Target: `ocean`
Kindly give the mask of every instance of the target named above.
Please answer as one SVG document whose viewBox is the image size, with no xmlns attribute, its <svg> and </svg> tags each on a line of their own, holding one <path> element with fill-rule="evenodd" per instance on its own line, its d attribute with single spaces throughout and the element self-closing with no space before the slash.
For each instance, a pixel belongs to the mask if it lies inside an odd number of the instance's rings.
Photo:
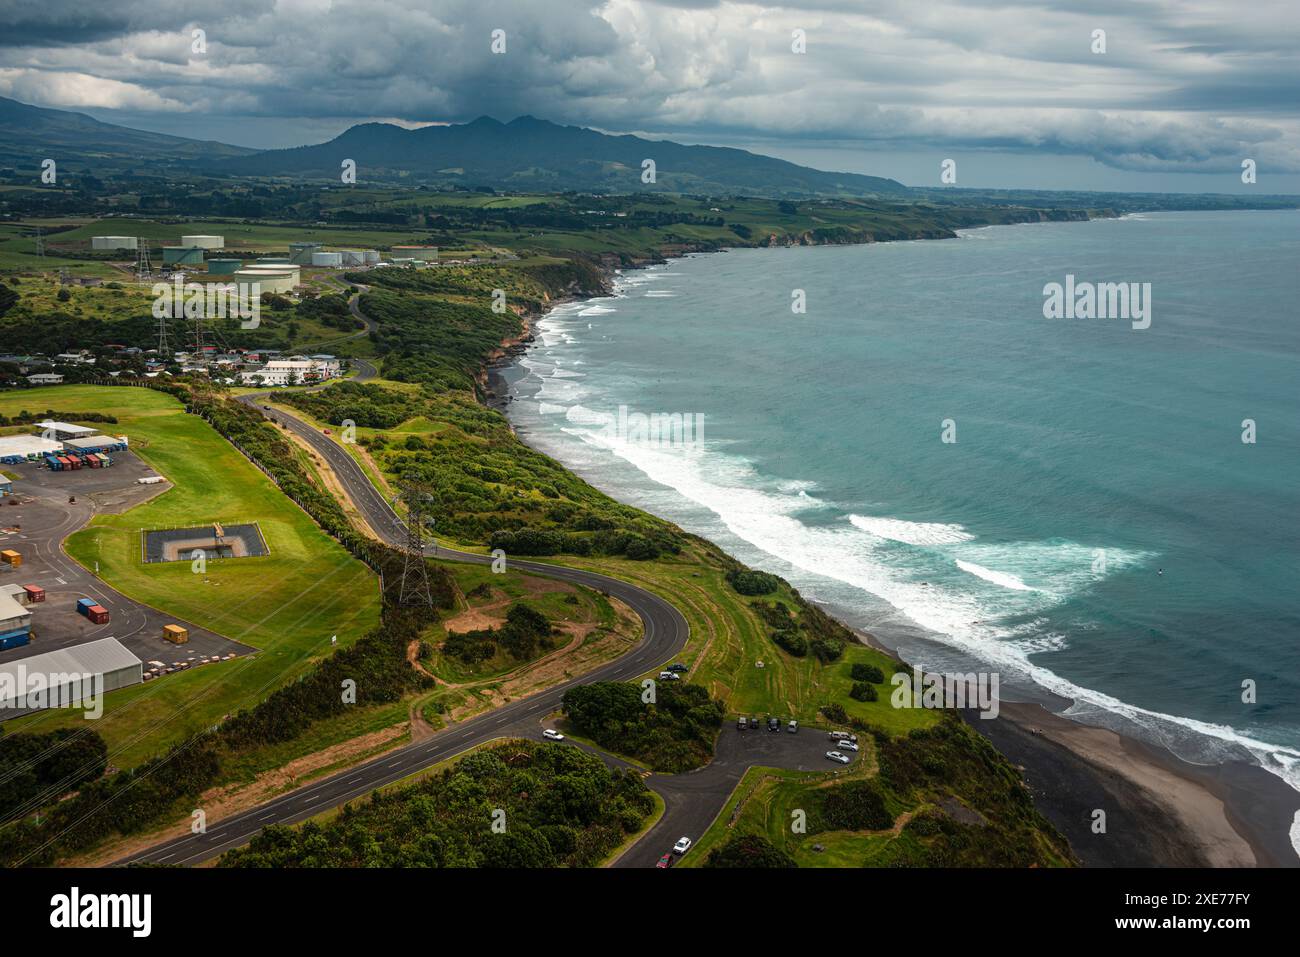
<svg viewBox="0 0 1300 957">
<path fill-rule="evenodd" d="M 1241 760 L 1259 765 L 1300 787 L 1300 212 L 1147 213 L 1118 219 L 979 228 L 952 240 L 732 251 L 690 257 L 620 274 L 615 296 L 557 307 L 537 325 L 538 342 L 508 375 L 513 398 L 509 414 L 520 435 L 608 493 L 711 539 L 747 563 L 785 576 L 808 597 L 930 670 L 993 670 L 1024 699 L 1073 701 L 1065 714 L 1159 743 L 1196 764 Z M 1045 287 L 1054 282 L 1077 292 L 1088 283 L 1130 283 L 1147 316 L 1046 318 Z M 648 440 L 635 424 L 677 413 L 691 429 Z"/>
</svg>

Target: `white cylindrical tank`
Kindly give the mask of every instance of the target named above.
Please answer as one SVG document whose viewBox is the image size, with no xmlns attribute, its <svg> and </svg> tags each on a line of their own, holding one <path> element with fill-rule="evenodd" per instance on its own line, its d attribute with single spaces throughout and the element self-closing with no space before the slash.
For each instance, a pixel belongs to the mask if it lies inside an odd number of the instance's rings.
<svg viewBox="0 0 1300 957">
<path fill-rule="evenodd" d="M 260 293 L 270 293 L 283 294 L 290 293 L 298 283 L 296 274 L 286 270 L 279 271 L 248 269 L 242 269 L 233 274 L 233 278 L 236 282 L 245 283 L 257 283 Z"/>
<path fill-rule="evenodd" d="M 380 253 L 376 250 L 368 249 L 363 251 L 364 260 L 366 264 L 374 264 L 380 262 Z"/>
<path fill-rule="evenodd" d="M 343 266 L 355 266 L 364 265 L 365 261 L 364 251 L 359 250 L 339 250 Z"/>
<path fill-rule="evenodd" d="M 311 265 L 319 267 L 341 267 L 343 263 L 343 254 L 340 252 L 313 252 L 311 256 Z"/>
<path fill-rule="evenodd" d="M 110 250 L 123 249 L 134 250 L 138 248 L 137 238 L 132 236 L 94 236 L 91 240 L 91 249 L 96 250 Z"/>
</svg>

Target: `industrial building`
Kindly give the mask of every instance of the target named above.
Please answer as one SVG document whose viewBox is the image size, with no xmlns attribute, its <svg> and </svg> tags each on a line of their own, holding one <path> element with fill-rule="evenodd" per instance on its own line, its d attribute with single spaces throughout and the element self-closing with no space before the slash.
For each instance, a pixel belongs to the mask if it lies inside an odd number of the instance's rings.
<svg viewBox="0 0 1300 957">
<path fill-rule="evenodd" d="M 232 275 L 244 266 L 241 259 L 217 258 L 207 260 L 207 268 L 209 274 L 218 275 Z"/>
<path fill-rule="evenodd" d="M 67 440 L 63 443 L 64 451 L 76 454 L 83 453 L 96 453 L 125 450 L 128 446 L 126 437 L 117 437 L 105 435 L 97 435 L 88 437 L 71 439 Z"/>
<path fill-rule="evenodd" d="M 224 237 L 217 235 L 182 235 L 180 241 L 181 246 L 186 247 L 196 247 L 204 249 L 218 250 L 224 248 Z"/>
<path fill-rule="evenodd" d="M 116 639 L 111 637 L 0 664 L 0 718 L 7 719 L 61 705 L 79 704 L 96 695 L 141 683 L 143 679 L 142 662 Z"/>
<path fill-rule="evenodd" d="M 242 372 L 240 378 L 246 384 L 256 384 L 280 386 L 322 381 L 339 377 L 341 373 L 341 362 L 335 358 L 318 359 L 295 358 L 284 360 L 275 360 L 268 362 L 264 368 Z"/>
<path fill-rule="evenodd" d="M 91 250 L 138 250 L 138 238 L 131 236 L 92 236 L 91 241 Z"/>
<path fill-rule="evenodd" d="M 0 496 L 6 496 L 12 494 L 13 488 L 12 481 L 0 475 Z"/>
<path fill-rule="evenodd" d="M 64 375 L 56 373 L 39 373 L 26 376 L 27 381 L 31 384 L 36 386 L 57 385 L 64 383 Z"/>
<path fill-rule="evenodd" d="M 313 253 L 323 250 L 323 244 L 318 242 L 300 242 L 289 244 L 289 261 L 294 264 L 301 265 L 311 265 Z"/>
<path fill-rule="evenodd" d="M 163 251 L 163 265 L 201 265 L 204 261 L 204 252 L 202 247 L 194 246 L 164 246 Z"/>
<path fill-rule="evenodd" d="M 100 434 L 100 430 L 92 427 L 78 425 L 71 423 L 46 419 L 36 423 L 36 427 L 39 431 L 41 436 L 61 441 L 96 436 Z"/>
<path fill-rule="evenodd" d="M 0 464 L 17 464 L 24 461 L 32 461 L 48 453 L 62 451 L 62 441 L 37 435 L 12 435 L 10 436 L 0 436 Z"/>
</svg>

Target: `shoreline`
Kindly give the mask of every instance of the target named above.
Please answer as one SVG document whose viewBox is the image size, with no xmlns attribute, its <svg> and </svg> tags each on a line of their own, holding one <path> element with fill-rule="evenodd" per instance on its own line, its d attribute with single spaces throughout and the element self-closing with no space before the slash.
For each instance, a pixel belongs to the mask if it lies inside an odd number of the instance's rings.
<svg viewBox="0 0 1300 957">
<path fill-rule="evenodd" d="M 1125 734 L 1067 718 L 1036 702 L 1003 700 L 999 718 L 991 721 L 967 714 L 966 720 L 1021 770 L 1036 806 L 1066 837 L 1085 866 L 1156 867 L 1300 867 L 1300 857 L 1291 842 L 1290 831 L 1300 807 L 1300 794 L 1264 768 L 1236 761 L 1214 766 L 1193 765 L 1166 749 Z M 558 306 L 612 295 L 612 287 L 597 294 L 568 296 L 555 300 L 541 313 L 522 316 L 523 332 L 489 359 L 483 379 L 488 406 L 506 415 L 513 399 L 512 386 L 503 371 L 515 366 L 534 340 L 534 325 Z M 876 638 L 844 623 L 833 608 L 819 605 L 866 643 L 902 662 L 902 656 Z M 689 250 L 619 269 L 635 269 L 700 252 L 727 250 Z M 1094 811 L 1106 811 L 1106 833 L 1094 833 Z M 611 286 L 614 269 L 601 268 Z"/>
</svg>

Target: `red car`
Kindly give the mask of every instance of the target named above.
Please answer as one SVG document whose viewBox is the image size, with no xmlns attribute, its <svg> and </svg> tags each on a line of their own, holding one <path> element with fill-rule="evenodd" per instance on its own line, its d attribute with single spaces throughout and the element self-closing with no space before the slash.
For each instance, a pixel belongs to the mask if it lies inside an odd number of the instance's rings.
<svg viewBox="0 0 1300 957">
<path fill-rule="evenodd" d="M 658 861 L 655 868 L 664 869 L 672 867 L 674 863 L 674 859 L 673 854 L 669 853 L 662 856 Z"/>
</svg>

